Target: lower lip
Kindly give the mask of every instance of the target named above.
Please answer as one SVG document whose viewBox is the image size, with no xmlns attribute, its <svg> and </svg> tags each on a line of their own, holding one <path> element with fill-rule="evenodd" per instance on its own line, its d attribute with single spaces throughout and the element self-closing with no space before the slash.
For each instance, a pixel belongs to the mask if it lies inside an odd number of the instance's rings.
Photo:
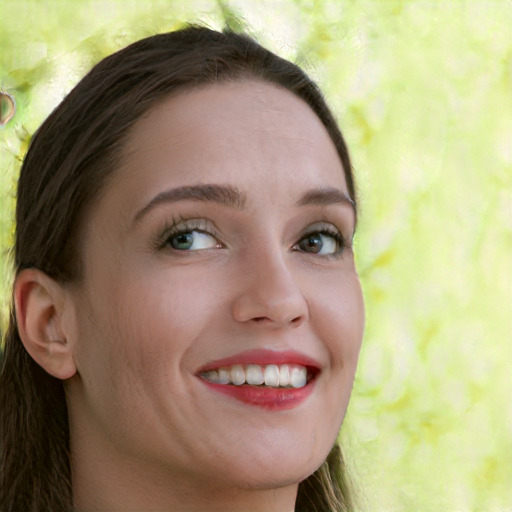
<svg viewBox="0 0 512 512">
<path fill-rule="evenodd" d="M 246 385 L 239 386 L 219 384 L 214 383 L 201 379 L 201 381 L 211 389 L 220 393 L 226 395 L 246 404 L 260 407 L 272 410 L 288 410 L 296 407 L 306 400 L 312 392 L 314 387 L 314 380 L 310 382 L 301 388 L 283 388 L 261 387 Z"/>
</svg>

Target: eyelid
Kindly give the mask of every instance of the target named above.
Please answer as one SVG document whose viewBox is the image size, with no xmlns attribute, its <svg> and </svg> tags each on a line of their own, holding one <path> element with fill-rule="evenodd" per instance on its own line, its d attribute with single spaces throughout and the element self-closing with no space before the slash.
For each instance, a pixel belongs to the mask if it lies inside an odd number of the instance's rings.
<svg viewBox="0 0 512 512">
<path fill-rule="evenodd" d="M 309 235 L 317 233 L 330 236 L 338 242 L 339 248 L 336 252 L 325 255 L 318 255 L 312 254 L 319 257 L 330 258 L 340 258 L 346 250 L 351 250 L 352 246 L 353 236 L 345 236 L 340 228 L 331 222 L 325 221 L 319 221 L 308 225 L 301 233 L 298 240 L 294 243 L 293 248 L 297 247 L 301 240 Z"/>
<path fill-rule="evenodd" d="M 159 235 L 155 238 L 153 246 L 158 249 L 168 248 L 168 244 L 169 238 L 182 232 L 195 231 L 201 232 L 213 237 L 218 242 L 221 247 L 225 247 L 221 239 L 222 237 L 212 221 L 203 217 L 184 217 L 180 215 L 172 217 L 170 222 L 167 220 L 162 228 L 158 230 Z M 353 235 L 345 236 L 342 231 L 332 222 L 324 220 L 320 220 L 308 225 L 299 234 L 297 239 L 293 245 L 294 248 L 302 238 L 314 233 L 318 233 L 331 236 L 337 240 L 339 244 L 339 250 L 335 253 L 328 255 L 324 257 L 341 256 L 345 249 L 352 249 Z"/>
<path fill-rule="evenodd" d="M 170 237 L 174 236 L 182 232 L 197 231 L 208 234 L 217 240 L 220 245 L 223 245 L 220 240 L 218 232 L 212 222 L 204 218 L 186 218 L 181 216 L 177 217 L 172 216 L 171 222 L 166 222 L 163 228 L 159 229 L 158 234 L 153 245 L 158 249 L 165 248 Z"/>
<path fill-rule="evenodd" d="M 299 235 L 301 237 L 307 236 L 309 234 L 317 232 L 322 233 L 320 232 L 325 232 L 329 234 L 340 235 L 343 239 L 348 238 L 342 233 L 344 232 L 331 222 L 325 221 L 319 221 L 314 223 L 310 224 L 304 229 L 303 229 Z"/>
</svg>

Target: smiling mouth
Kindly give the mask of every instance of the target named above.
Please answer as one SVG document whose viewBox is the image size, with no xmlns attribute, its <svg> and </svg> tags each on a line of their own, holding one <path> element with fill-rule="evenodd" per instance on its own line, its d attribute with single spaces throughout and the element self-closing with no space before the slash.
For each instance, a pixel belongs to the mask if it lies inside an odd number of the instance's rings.
<svg viewBox="0 0 512 512">
<path fill-rule="evenodd" d="M 254 350 L 208 364 L 199 370 L 196 375 L 209 389 L 248 405 L 256 406 L 274 411 L 291 409 L 303 403 L 312 393 L 321 371 L 320 365 L 308 357 L 293 351 L 278 351 Z"/>
<path fill-rule="evenodd" d="M 314 372 L 306 367 L 301 365 L 284 364 L 280 365 L 274 364 L 265 365 L 251 364 L 244 365 L 236 364 L 229 367 L 225 367 L 210 370 L 200 373 L 200 377 L 212 383 L 217 384 L 239 386 L 247 385 L 263 387 L 296 389 L 303 388 L 314 377 Z"/>
</svg>

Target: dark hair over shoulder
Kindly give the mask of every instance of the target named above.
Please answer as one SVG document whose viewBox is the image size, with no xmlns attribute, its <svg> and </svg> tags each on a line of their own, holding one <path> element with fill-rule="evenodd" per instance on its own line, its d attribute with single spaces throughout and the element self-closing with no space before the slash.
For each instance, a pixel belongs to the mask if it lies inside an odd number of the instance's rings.
<svg viewBox="0 0 512 512">
<path fill-rule="evenodd" d="M 182 30 L 153 36 L 136 42 L 101 61 L 77 85 L 39 128 L 33 137 L 20 173 L 16 213 L 15 272 L 28 268 L 37 268 L 60 282 L 79 279 L 81 273 L 79 233 L 87 212 L 122 158 L 124 143 L 134 123 L 160 100 L 183 89 L 230 80 L 257 79 L 286 88 L 309 104 L 326 128 L 339 154 L 351 199 L 356 200 L 351 166 L 347 149 L 339 129 L 318 87 L 299 67 L 265 49 L 249 37 L 228 31 L 223 33 L 201 27 L 189 27 Z M 6 334 L 0 378 L 0 408 L 2 415 L 2 481 L 0 508 L 3 512 L 20 511 L 66 511 L 72 509 L 72 498 L 67 409 L 62 382 L 46 373 L 28 354 L 21 342 L 12 308 L 9 328 Z M 300 484 L 296 507 L 296 511 L 347 511 L 353 509 L 339 445 L 335 445 L 324 464 L 312 475 Z"/>
</svg>

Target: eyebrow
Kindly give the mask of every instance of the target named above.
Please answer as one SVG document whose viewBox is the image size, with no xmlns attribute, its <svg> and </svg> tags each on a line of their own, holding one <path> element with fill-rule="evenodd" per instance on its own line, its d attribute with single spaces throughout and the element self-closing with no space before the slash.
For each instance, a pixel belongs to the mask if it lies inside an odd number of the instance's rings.
<svg viewBox="0 0 512 512">
<path fill-rule="evenodd" d="M 301 197 L 297 203 L 297 206 L 318 205 L 345 204 L 351 207 L 355 211 L 355 203 L 344 191 L 331 187 L 313 189 L 308 191 Z"/>
<path fill-rule="evenodd" d="M 246 200 L 245 195 L 236 188 L 228 185 L 205 184 L 200 185 L 184 186 L 164 191 L 155 196 L 147 205 L 137 212 L 134 218 L 134 222 L 138 221 L 146 214 L 155 207 L 163 203 L 169 203 L 186 200 L 209 202 L 214 202 L 231 208 L 244 209 Z"/>
<path fill-rule="evenodd" d="M 164 191 L 156 195 L 148 204 L 138 211 L 134 218 L 134 223 L 138 222 L 141 218 L 158 205 L 165 203 L 170 203 L 187 200 L 206 202 L 213 202 L 231 208 L 242 210 L 245 208 L 246 200 L 247 195 L 235 187 L 229 185 L 209 184 L 198 184 L 200 185 L 184 186 Z M 331 187 L 312 189 L 303 194 L 296 203 L 297 206 L 344 204 L 349 206 L 356 212 L 354 201 L 344 192 L 338 189 Z"/>
</svg>

